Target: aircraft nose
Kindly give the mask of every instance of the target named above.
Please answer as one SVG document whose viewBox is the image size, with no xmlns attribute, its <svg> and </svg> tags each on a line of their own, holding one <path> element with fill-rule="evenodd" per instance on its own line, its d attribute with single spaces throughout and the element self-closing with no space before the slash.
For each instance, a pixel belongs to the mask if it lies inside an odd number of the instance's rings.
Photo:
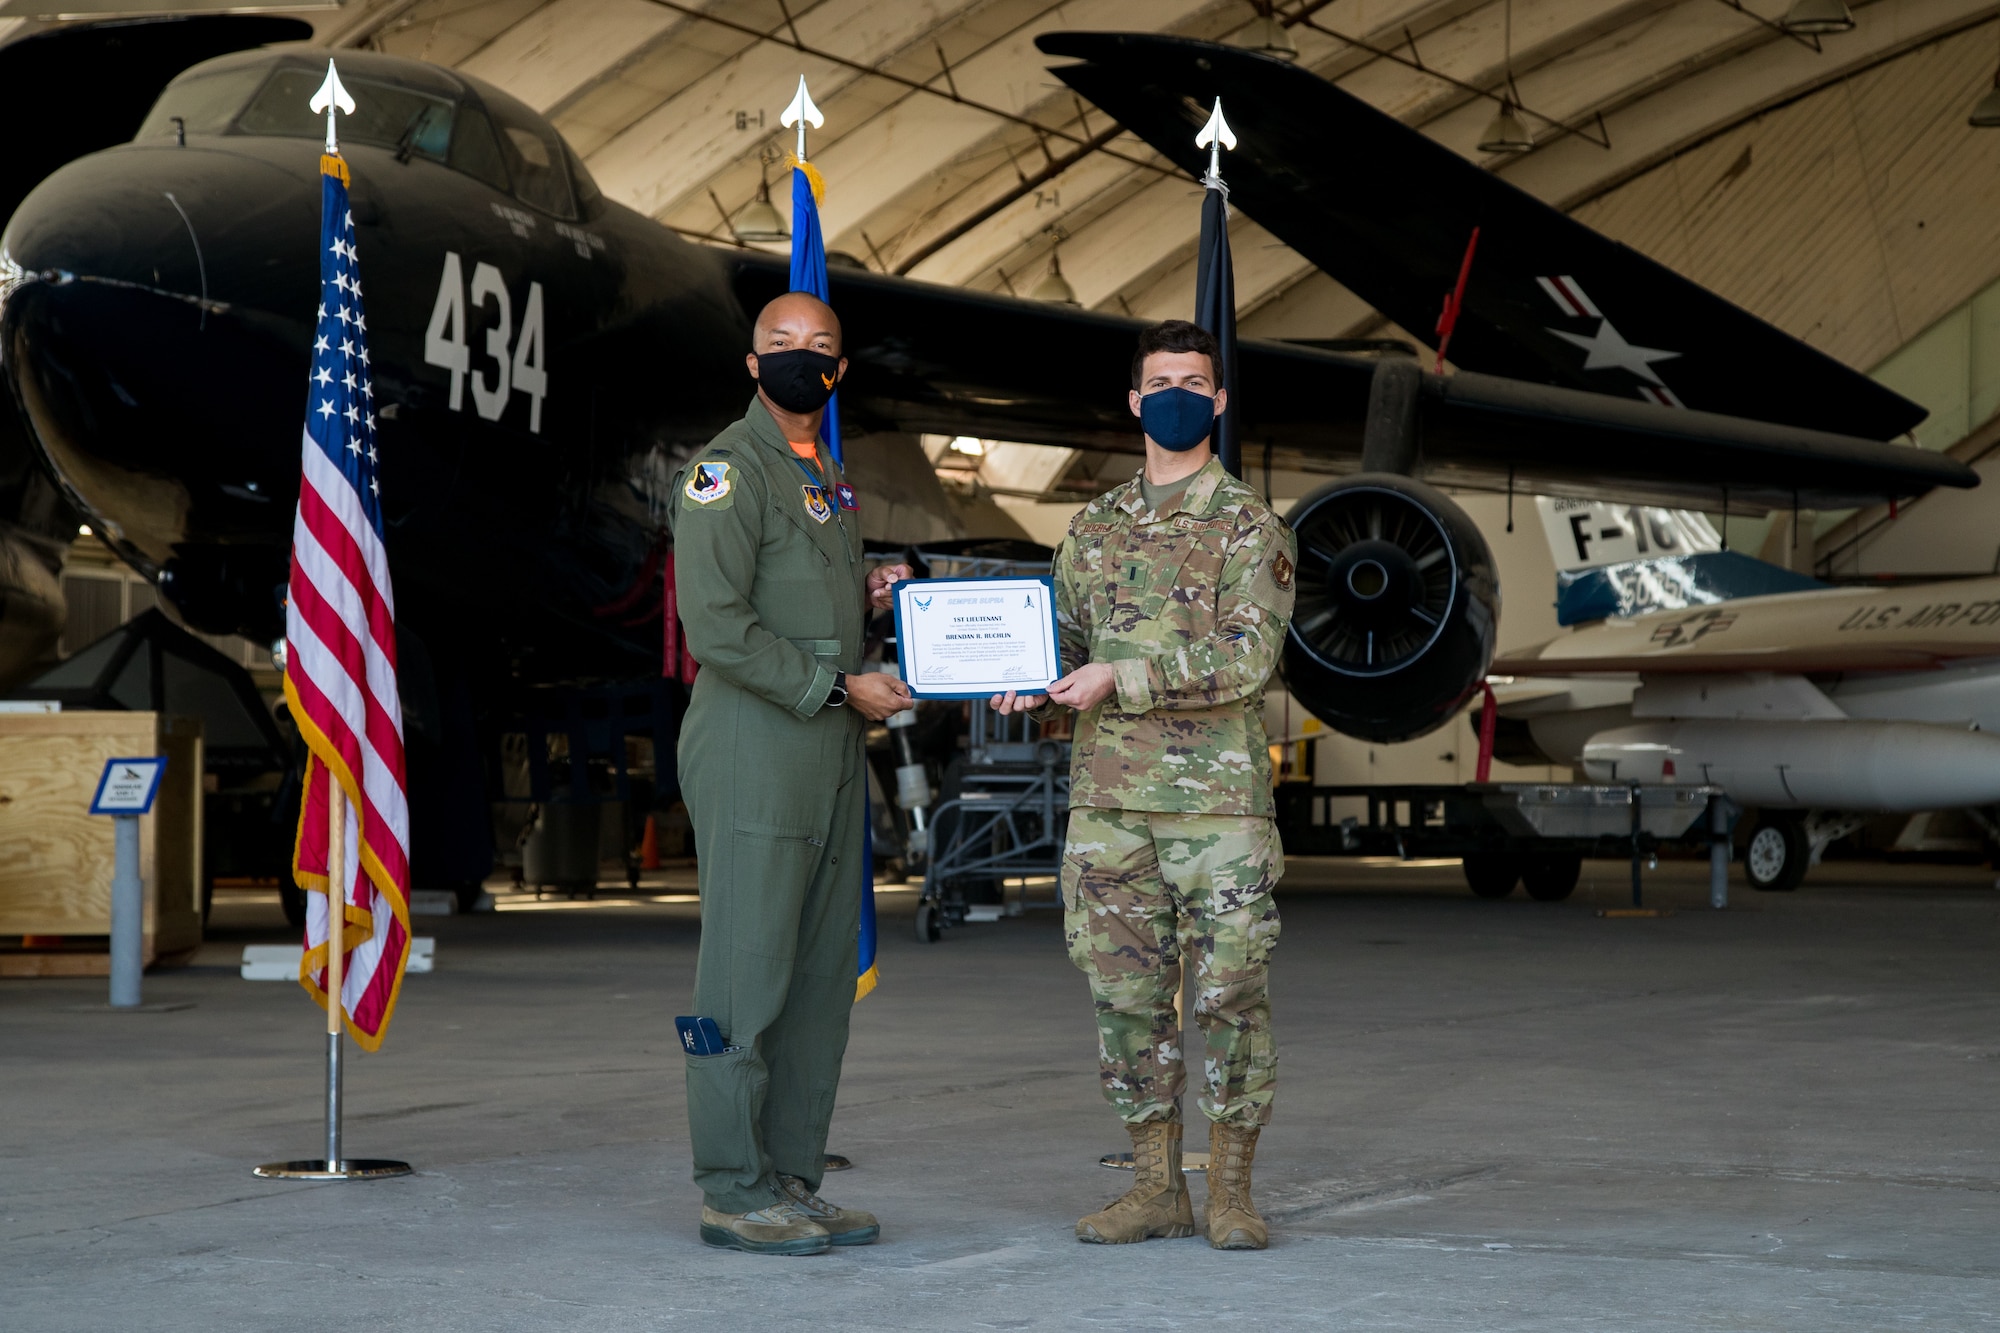
<svg viewBox="0 0 2000 1333">
<path fill-rule="evenodd" d="M 217 151 L 129 146 L 79 159 L 49 177 L 23 201 L 0 236 L 0 368 L 47 463 L 114 546 L 143 568 L 158 569 L 192 544 L 284 540 L 296 478 L 298 417 L 310 304 L 265 300 L 269 291 L 310 293 L 317 235 L 315 183 Z"/>
</svg>

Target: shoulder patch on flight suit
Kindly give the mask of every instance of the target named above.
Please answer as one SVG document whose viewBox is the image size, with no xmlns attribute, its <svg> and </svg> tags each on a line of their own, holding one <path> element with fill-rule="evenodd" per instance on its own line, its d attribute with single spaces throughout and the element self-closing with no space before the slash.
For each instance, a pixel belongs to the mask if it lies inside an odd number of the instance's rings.
<svg viewBox="0 0 2000 1333">
<path fill-rule="evenodd" d="M 1272 568 L 1273 581 L 1280 590 L 1287 590 L 1291 588 L 1294 574 L 1294 565 L 1286 554 L 1280 552 L 1273 561 Z"/>
<path fill-rule="evenodd" d="M 732 506 L 736 479 L 732 475 L 732 463 L 707 459 L 691 464 L 683 490 L 685 500 L 684 509 L 693 508 L 725 509 Z"/>
</svg>

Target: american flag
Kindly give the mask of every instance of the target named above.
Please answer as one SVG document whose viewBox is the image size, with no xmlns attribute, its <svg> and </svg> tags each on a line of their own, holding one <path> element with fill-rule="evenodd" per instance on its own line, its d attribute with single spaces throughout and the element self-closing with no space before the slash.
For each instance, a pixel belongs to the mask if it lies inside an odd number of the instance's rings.
<svg viewBox="0 0 2000 1333">
<path fill-rule="evenodd" d="M 394 1009 L 408 954 L 409 822 L 401 710 L 397 680 L 393 597 L 382 536 L 373 394 L 346 162 L 330 154 L 322 158 L 321 289 L 303 440 L 303 463 L 287 604 L 285 695 L 310 750 L 306 790 L 294 860 L 296 881 L 310 891 L 301 984 L 324 1006 L 327 1002 L 329 778 L 346 793 L 344 973 L 341 998 L 348 1032 L 367 1050 L 378 1048 Z"/>
</svg>

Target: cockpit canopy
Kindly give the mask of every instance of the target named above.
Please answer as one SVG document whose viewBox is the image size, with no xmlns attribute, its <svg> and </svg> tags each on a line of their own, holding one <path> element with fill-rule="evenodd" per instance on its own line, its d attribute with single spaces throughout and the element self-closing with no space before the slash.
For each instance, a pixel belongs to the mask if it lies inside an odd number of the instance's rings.
<svg viewBox="0 0 2000 1333">
<path fill-rule="evenodd" d="M 401 158 L 424 157 L 481 181 L 538 210 L 565 219 L 579 218 L 601 194 L 580 161 L 546 120 L 509 95 L 463 75 L 413 61 L 369 53 L 293 49 L 237 53 L 194 65 L 169 84 L 142 124 L 134 142 L 180 135 L 243 136 L 324 139 L 325 119 L 307 108 L 331 56 L 356 103 L 355 113 L 341 116 L 338 132 L 343 142 L 365 143 L 395 150 Z"/>
</svg>

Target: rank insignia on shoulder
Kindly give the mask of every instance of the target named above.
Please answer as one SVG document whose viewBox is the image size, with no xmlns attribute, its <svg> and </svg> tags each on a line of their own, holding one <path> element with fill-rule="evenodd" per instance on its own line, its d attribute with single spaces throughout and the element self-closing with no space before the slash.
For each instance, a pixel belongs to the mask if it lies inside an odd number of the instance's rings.
<svg viewBox="0 0 2000 1333">
<path fill-rule="evenodd" d="M 688 500 L 700 505 L 713 504 L 731 493 L 734 483 L 730 476 L 731 464 L 717 461 L 697 462 L 691 470 L 684 487 L 684 495 Z"/>
<path fill-rule="evenodd" d="M 817 484 L 803 484 L 802 489 L 806 512 L 816 521 L 823 524 L 833 516 L 833 509 L 828 503 L 823 487 Z"/>
<path fill-rule="evenodd" d="M 1275 556 L 1272 567 L 1273 581 L 1280 590 L 1289 590 L 1292 585 L 1295 572 L 1293 562 L 1285 553 L 1281 552 Z"/>
<path fill-rule="evenodd" d="M 834 487 L 839 509 L 843 511 L 858 511 L 858 497 L 854 488 L 847 484 L 839 484 Z"/>
</svg>

